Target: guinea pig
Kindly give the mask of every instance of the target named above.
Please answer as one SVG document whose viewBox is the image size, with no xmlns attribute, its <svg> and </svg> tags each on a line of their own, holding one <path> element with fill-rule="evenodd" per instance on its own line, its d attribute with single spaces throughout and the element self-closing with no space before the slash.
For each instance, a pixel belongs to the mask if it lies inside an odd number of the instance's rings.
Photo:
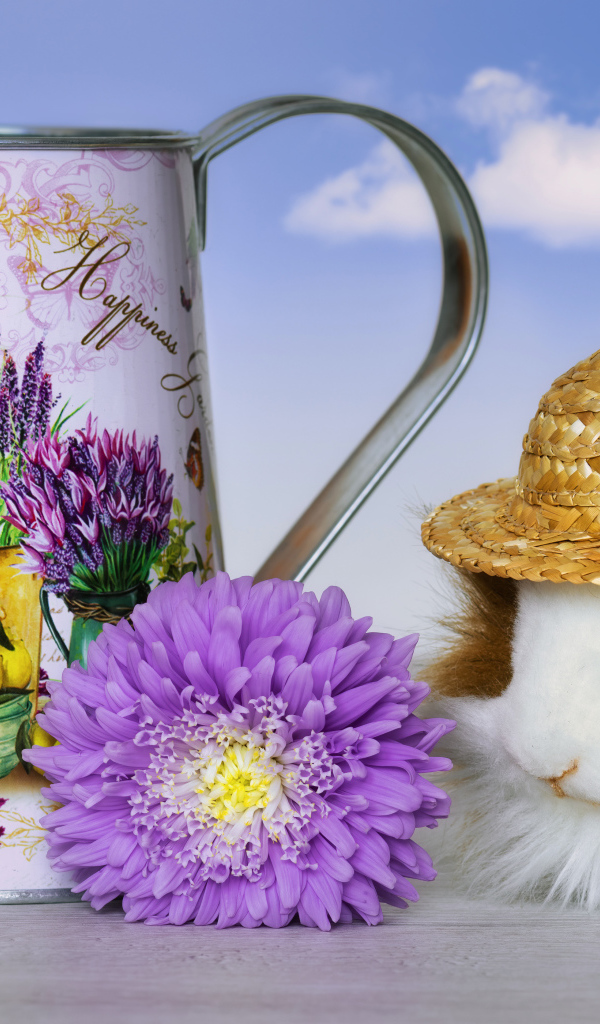
<svg viewBox="0 0 600 1024">
<path fill-rule="evenodd" d="M 592 909 L 600 906 L 600 352 L 558 378 L 543 399 L 524 439 L 518 476 L 488 484 L 450 500 L 433 512 L 422 527 L 425 546 L 454 566 L 455 601 L 444 623 L 445 635 L 425 674 L 441 712 L 458 722 L 443 752 L 452 758 L 456 768 L 446 783 L 452 790 L 453 808 L 443 835 L 444 850 L 451 853 L 470 892 L 509 899 L 542 896 L 578 903 Z"/>
</svg>

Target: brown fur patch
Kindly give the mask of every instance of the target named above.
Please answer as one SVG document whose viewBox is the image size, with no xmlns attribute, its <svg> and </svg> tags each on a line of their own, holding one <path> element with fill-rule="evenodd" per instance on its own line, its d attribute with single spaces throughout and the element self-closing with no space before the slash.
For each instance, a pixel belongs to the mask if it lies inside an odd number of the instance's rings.
<svg viewBox="0 0 600 1024">
<path fill-rule="evenodd" d="M 442 632 L 439 656 L 425 666 L 424 677 L 435 693 L 450 696 L 498 697 L 508 685 L 512 676 L 512 642 L 517 600 L 515 581 L 454 568 L 452 574 L 457 606 L 455 614 L 439 620 Z"/>
</svg>

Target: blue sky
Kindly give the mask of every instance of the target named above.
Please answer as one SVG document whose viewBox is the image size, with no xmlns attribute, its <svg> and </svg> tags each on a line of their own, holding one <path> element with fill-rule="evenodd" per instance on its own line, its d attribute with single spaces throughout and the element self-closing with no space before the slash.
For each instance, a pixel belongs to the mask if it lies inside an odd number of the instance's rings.
<svg viewBox="0 0 600 1024">
<path fill-rule="evenodd" d="M 373 103 L 412 121 L 445 149 L 472 187 L 487 233 L 491 267 L 490 310 L 481 349 L 465 381 L 315 571 L 310 580 L 317 590 L 333 582 L 345 586 L 357 614 L 374 614 L 378 626 L 400 630 L 425 629 L 437 588 L 434 560 L 418 546 L 418 519 L 411 509 L 516 470 L 521 439 L 542 392 L 559 372 L 600 346 L 600 81 L 597 48 L 599 14 L 592 2 L 563 3 L 372 0 L 169 0 L 107 0 L 93 7 L 71 0 L 44 5 L 23 0 L 18 4 L 0 3 L 3 51 L 0 69 L 0 119 L 6 123 L 104 124 L 196 129 L 239 103 L 277 93 L 308 92 Z M 232 573 L 251 572 L 401 387 L 424 353 L 435 321 L 439 291 L 438 246 L 416 184 L 372 130 L 345 118 L 319 117 L 296 119 L 270 129 L 220 158 L 210 172 L 208 241 L 203 266 L 226 554 Z"/>
</svg>

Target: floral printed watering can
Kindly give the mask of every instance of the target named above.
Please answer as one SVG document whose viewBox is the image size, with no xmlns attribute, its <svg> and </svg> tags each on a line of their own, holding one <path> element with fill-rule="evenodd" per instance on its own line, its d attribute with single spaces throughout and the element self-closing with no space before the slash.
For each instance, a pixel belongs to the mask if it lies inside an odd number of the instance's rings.
<svg viewBox="0 0 600 1024">
<path fill-rule="evenodd" d="M 0 136 L 0 342 L 4 354 L 0 382 L 1 549 L 23 547 L 25 568 L 41 577 L 43 612 L 63 656 L 85 658 L 87 645 L 105 621 L 113 621 L 145 597 L 152 569 L 158 579 L 176 579 L 185 571 L 195 571 L 201 580 L 222 566 L 222 548 L 214 486 L 212 428 L 198 251 L 204 246 L 207 166 L 215 156 L 267 125 L 299 113 L 347 113 L 378 127 L 409 158 L 427 189 L 438 220 L 443 251 L 443 290 L 439 319 L 432 345 L 417 374 L 258 571 L 257 577 L 303 578 L 450 392 L 473 356 L 484 321 L 487 285 L 486 247 L 476 210 L 461 177 L 434 143 L 406 122 L 374 108 L 319 97 L 289 96 L 254 102 L 230 112 L 197 135 L 74 129 L 3 130 Z M 69 651 L 52 619 L 50 596 L 63 599 L 76 622 Z"/>
<path fill-rule="evenodd" d="M 443 252 L 443 285 L 439 317 L 432 344 L 418 372 L 256 574 L 258 578 L 303 578 L 452 390 L 474 355 L 483 325 L 487 291 L 486 247 L 477 213 L 461 177 L 436 145 L 411 125 L 378 109 L 319 97 L 287 96 L 255 102 L 234 110 L 195 135 L 89 129 L 0 129 L 0 694 L 0 903 L 72 898 L 45 858 L 40 816 L 47 811 L 41 780 L 20 756 L 24 746 L 51 741 L 34 718 L 46 699 L 45 678 L 59 678 L 65 659 L 86 662 L 89 644 L 104 624 L 128 615 L 136 602 L 145 600 L 149 584 L 193 571 L 201 581 L 223 565 L 213 471 L 212 426 L 198 253 L 204 246 L 207 168 L 214 157 L 272 122 L 303 113 L 346 113 L 372 124 L 400 148 L 418 172 L 435 209 Z M 51 635 L 41 632 L 40 600 Z"/>
</svg>

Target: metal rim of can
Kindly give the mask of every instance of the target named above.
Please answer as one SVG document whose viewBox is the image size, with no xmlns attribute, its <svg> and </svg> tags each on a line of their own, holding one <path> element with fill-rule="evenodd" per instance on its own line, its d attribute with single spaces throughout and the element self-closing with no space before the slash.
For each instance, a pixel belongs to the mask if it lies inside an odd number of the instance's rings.
<svg viewBox="0 0 600 1024">
<path fill-rule="evenodd" d="M 0 148 L 9 149 L 19 148 L 74 149 L 80 148 L 113 149 L 117 148 L 140 149 L 188 148 L 197 144 L 198 136 L 176 131 L 158 130 L 150 129 L 70 127 L 56 126 L 0 126 Z"/>
</svg>

